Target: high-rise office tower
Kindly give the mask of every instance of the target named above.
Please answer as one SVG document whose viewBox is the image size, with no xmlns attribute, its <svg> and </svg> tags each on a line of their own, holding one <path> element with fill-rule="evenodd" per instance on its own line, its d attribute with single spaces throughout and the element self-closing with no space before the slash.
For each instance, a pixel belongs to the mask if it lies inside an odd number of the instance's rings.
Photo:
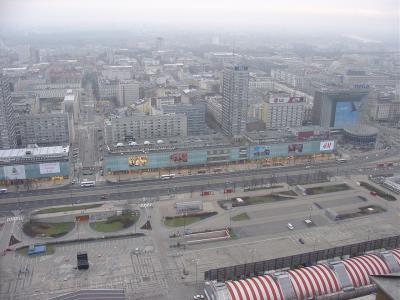
<svg viewBox="0 0 400 300">
<path fill-rule="evenodd" d="M 347 125 L 355 125 L 361 122 L 365 117 L 368 99 L 368 91 L 361 91 L 354 89 L 345 89 L 343 90 L 328 90 L 316 91 L 314 99 L 314 103 L 312 115 L 313 125 L 319 125 L 323 127 L 327 127 L 342 128 Z"/>
<path fill-rule="evenodd" d="M 223 92 L 222 115 L 222 129 L 224 133 L 229 136 L 240 136 L 246 131 L 246 127 L 248 106 L 248 95 L 249 75 L 247 66 L 232 65 L 225 67 L 223 74 Z"/>
<path fill-rule="evenodd" d="M 15 117 L 12 105 L 10 87 L 8 79 L 0 74 L 0 149 L 8 149 L 15 148 L 17 144 L 16 134 Z"/>
<path fill-rule="evenodd" d="M 120 106 L 129 106 L 133 104 L 138 101 L 140 96 L 139 93 L 140 84 L 137 82 L 133 80 L 124 80 L 119 83 L 118 94 L 118 101 Z"/>
</svg>

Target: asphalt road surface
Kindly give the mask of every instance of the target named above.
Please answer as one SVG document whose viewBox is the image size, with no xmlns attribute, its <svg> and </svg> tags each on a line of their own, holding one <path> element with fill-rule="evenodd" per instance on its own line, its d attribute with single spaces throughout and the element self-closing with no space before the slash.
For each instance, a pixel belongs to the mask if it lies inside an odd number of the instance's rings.
<svg viewBox="0 0 400 300">
<path fill-rule="evenodd" d="M 106 195 L 108 200 L 118 200 L 135 199 L 139 201 L 144 197 L 156 197 L 164 195 L 182 193 L 197 193 L 202 191 L 220 189 L 233 186 L 237 188 L 260 185 L 268 183 L 286 182 L 300 176 L 306 177 L 319 172 L 325 172 L 332 176 L 344 176 L 358 174 L 380 174 L 395 173 L 400 171 L 400 167 L 384 168 L 377 168 L 369 166 L 374 161 L 399 154 L 390 150 L 378 157 L 374 156 L 367 159 L 363 158 L 353 160 L 341 164 L 334 161 L 316 163 L 306 170 L 305 165 L 299 165 L 284 167 L 264 168 L 219 174 L 207 174 L 178 177 L 170 180 L 150 179 L 132 182 L 106 183 L 89 188 L 85 188 L 75 185 L 71 185 L 60 188 L 47 190 L 38 190 L 26 192 L 4 194 L 0 196 L 0 213 L 20 209 L 25 210 L 49 205 L 94 202 L 100 200 L 101 195 Z"/>
</svg>

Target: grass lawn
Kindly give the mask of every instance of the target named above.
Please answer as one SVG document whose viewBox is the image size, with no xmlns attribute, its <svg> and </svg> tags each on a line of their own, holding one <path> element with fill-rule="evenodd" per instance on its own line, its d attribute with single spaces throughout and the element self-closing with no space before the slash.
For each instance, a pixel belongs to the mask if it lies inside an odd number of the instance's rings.
<svg viewBox="0 0 400 300">
<path fill-rule="evenodd" d="M 231 239 L 237 239 L 238 238 L 236 234 L 233 229 L 230 228 L 229 230 L 229 234 Z"/>
<path fill-rule="evenodd" d="M 369 205 L 371 206 L 366 206 L 358 208 L 357 211 L 352 212 L 343 214 L 340 215 L 340 219 L 346 219 L 364 216 L 379 213 L 387 211 L 383 208 L 379 206 L 375 205 Z"/>
<path fill-rule="evenodd" d="M 206 213 L 196 214 L 184 216 L 170 217 L 165 217 L 164 224 L 169 227 L 178 227 L 191 224 L 199 221 L 217 214 L 216 212 L 210 212 Z"/>
<path fill-rule="evenodd" d="M 80 205 L 64 206 L 49 208 L 41 210 L 35 213 L 36 214 L 44 214 L 51 213 L 64 212 L 71 211 L 88 209 L 93 208 L 99 207 L 103 204 L 87 204 L 85 205 Z"/>
<path fill-rule="evenodd" d="M 53 223 L 33 222 L 29 221 L 31 222 L 28 222 L 23 225 L 23 229 L 24 233 L 31 237 L 42 236 L 58 237 L 66 234 L 73 229 L 75 223 L 71 222 Z"/>
<path fill-rule="evenodd" d="M 232 217 L 231 220 L 234 221 L 239 221 L 246 220 L 250 219 L 250 218 L 246 212 L 242 212 L 244 213 L 241 213 Z"/>
<path fill-rule="evenodd" d="M 258 196 L 250 197 L 247 199 L 244 200 L 249 204 L 247 205 L 249 205 L 265 203 L 270 203 L 283 200 L 292 199 L 292 198 L 281 196 L 274 194 L 269 194 L 271 195 Z"/>
<path fill-rule="evenodd" d="M 378 194 L 377 195 L 389 201 L 396 201 L 396 197 L 395 197 L 392 195 L 383 191 L 384 190 L 379 189 L 372 185 L 366 182 L 360 182 L 360 186 L 361 186 L 369 190 L 370 191 L 374 191 Z"/>
<path fill-rule="evenodd" d="M 262 190 L 269 189 L 273 189 L 285 187 L 282 185 L 273 185 L 271 186 L 262 186 L 248 187 L 244 188 L 244 192 L 251 191 Z"/>
<path fill-rule="evenodd" d="M 46 244 L 46 252 L 44 253 L 36 254 L 31 256 L 32 257 L 34 257 L 46 255 L 50 255 L 54 253 L 55 251 L 55 246 L 52 244 Z M 17 250 L 17 253 L 21 255 L 30 257 L 28 254 L 28 246 L 24 247 L 23 247 Z"/>
<path fill-rule="evenodd" d="M 299 195 L 295 192 L 291 190 L 286 191 L 278 192 L 280 195 L 294 196 L 298 196 Z"/>
<path fill-rule="evenodd" d="M 133 225 L 139 218 L 139 214 L 135 213 L 134 215 L 132 211 L 128 211 L 118 216 L 114 216 L 110 217 L 105 221 L 93 222 L 90 223 L 90 227 L 95 230 L 97 231 L 104 232 L 113 232 L 121 230 L 129 227 Z"/>
<path fill-rule="evenodd" d="M 244 201 L 240 202 L 236 200 L 238 198 L 233 198 L 229 200 L 221 200 L 217 202 L 220 206 L 220 207 L 226 210 L 230 208 L 230 203 L 232 203 L 232 207 L 238 207 L 251 205 L 262 204 L 270 203 L 280 201 L 287 200 L 291 200 L 296 199 L 291 196 L 298 196 L 292 191 L 288 191 L 290 192 L 285 192 L 274 194 L 269 194 L 260 196 L 248 197 L 242 197 L 240 198 Z M 284 193 L 288 194 L 288 196 L 282 195 L 279 194 L 286 194 Z"/>
<path fill-rule="evenodd" d="M 306 188 L 306 191 L 307 195 L 315 195 L 319 194 L 337 192 L 342 191 L 349 190 L 352 188 L 346 184 L 339 184 L 337 185 L 331 185 L 319 186 L 310 188 Z"/>
<path fill-rule="evenodd" d="M 171 227 L 178 227 L 191 224 L 197 222 L 201 220 L 201 218 L 200 217 L 196 217 L 190 216 L 184 217 L 178 216 L 180 217 L 168 218 L 168 219 L 166 218 L 164 222 L 165 225 Z"/>
</svg>

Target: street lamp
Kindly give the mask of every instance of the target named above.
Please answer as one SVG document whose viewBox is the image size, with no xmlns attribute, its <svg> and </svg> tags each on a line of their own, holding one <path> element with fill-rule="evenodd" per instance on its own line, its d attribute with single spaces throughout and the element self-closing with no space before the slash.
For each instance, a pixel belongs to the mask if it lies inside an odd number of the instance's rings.
<svg viewBox="0 0 400 300">
<path fill-rule="evenodd" d="M 251 254 L 251 262 L 254 262 L 255 252 L 256 254 L 256 249 L 254 248 L 250 250 Z"/>
<path fill-rule="evenodd" d="M 198 265 L 198 263 L 200 259 L 196 258 L 198 259 L 194 259 L 191 261 L 195 263 L 195 281 L 196 289 L 198 284 L 198 279 L 197 275 L 198 271 L 197 273 Z"/>
<path fill-rule="evenodd" d="M 233 207 L 231 202 L 230 206 L 229 211 L 229 227 L 227 228 L 231 229 L 231 212 Z"/>
</svg>

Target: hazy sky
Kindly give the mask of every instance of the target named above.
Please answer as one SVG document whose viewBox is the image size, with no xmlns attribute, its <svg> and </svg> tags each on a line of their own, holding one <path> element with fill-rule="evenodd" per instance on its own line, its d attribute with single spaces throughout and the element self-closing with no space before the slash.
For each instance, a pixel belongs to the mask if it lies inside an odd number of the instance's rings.
<svg viewBox="0 0 400 300">
<path fill-rule="evenodd" d="M 120 29 L 126 27 L 133 28 L 137 25 L 154 26 L 168 26 L 181 28 L 198 27 L 208 29 L 233 29 L 231 30 L 249 29 L 257 31 L 266 31 L 281 30 L 306 32 L 334 32 L 348 34 L 396 35 L 399 31 L 399 22 L 400 0 L 250 0 L 98 0 L 0 0 L 0 28 L 16 28 L 25 30 L 50 29 L 88 29 L 109 27 Z"/>
</svg>

